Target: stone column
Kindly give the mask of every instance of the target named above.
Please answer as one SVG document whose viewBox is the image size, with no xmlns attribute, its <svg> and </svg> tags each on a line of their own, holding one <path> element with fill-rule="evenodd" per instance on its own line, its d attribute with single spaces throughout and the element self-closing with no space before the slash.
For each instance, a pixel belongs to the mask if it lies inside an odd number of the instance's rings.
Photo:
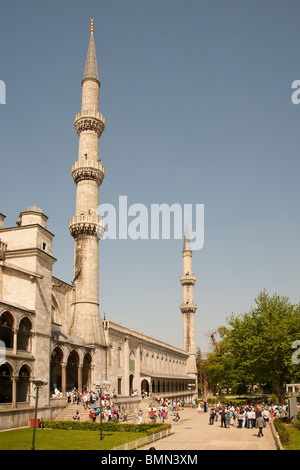
<svg viewBox="0 0 300 470">
<path fill-rule="evenodd" d="M 17 406 L 17 384 L 18 376 L 13 376 L 11 377 L 12 385 L 12 408 L 16 408 Z"/>
<path fill-rule="evenodd" d="M 13 328 L 13 354 L 17 354 L 17 340 L 18 330 L 17 328 Z"/>
<path fill-rule="evenodd" d="M 137 348 L 136 352 L 135 369 L 135 387 L 137 390 L 139 395 L 141 395 L 141 382 L 140 377 L 141 365 L 141 361 L 140 354 L 141 356 L 141 351 L 140 344 Z"/>
<path fill-rule="evenodd" d="M 66 362 L 62 362 L 61 364 L 62 382 L 62 394 L 64 398 L 66 395 L 66 370 L 67 364 Z"/>
<path fill-rule="evenodd" d="M 124 374 L 123 391 L 123 395 L 128 396 L 129 396 L 129 359 L 130 351 L 129 344 L 129 340 L 128 336 L 125 336 L 124 343 Z"/>
<path fill-rule="evenodd" d="M 81 364 L 79 365 L 78 366 L 78 391 L 82 392 L 82 375 L 83 365 Z"/>
</svg>

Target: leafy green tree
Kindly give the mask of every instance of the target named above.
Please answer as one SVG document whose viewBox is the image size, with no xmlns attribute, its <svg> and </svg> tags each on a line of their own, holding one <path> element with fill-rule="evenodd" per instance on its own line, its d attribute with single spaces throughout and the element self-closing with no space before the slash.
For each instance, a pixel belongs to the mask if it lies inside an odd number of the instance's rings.
<svg viewBox="0 0 300 470">
<path fill-rule="evenodd" d="M 219 371 L 223 366 L 224 374 L 229 364 L 231 378 L 234 374 L 238 382 L 249 383 L 262 383 L 271 382 L 273 391 L 282 403 L 284 396 L 284 383 L 299 375 L 299 365 L 292 363 L 292 343 L 300 338 L 300 305 L 294 305 L 285 297 L 281 297 L 276 294 L 271 296 L 263 290 L 255 301 L 256 306 L 247 313 L 239 316 L 231 316 L 226 327 L 219 328 L 219 333 L 221 337 L 219 356 Z"/>
</svg>

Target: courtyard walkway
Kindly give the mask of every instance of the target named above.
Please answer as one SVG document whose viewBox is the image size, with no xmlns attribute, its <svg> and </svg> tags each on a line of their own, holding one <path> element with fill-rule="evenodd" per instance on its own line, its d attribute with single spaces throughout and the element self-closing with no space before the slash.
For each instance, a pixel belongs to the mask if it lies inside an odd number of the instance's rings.
<svg viewBox="0 0 300 470">
<path fill-rule="evenodd" d="M 258 430 L 244 428 L 240 429 L 233 426 L 229 428 L 222 428 L 220 419 L 212 425 L 209 425 L 209 413 L 198 412 L 197 409 L 185 408 L 180 414 L 181 418 L 178 423 L 173 422 L 170 416 L 166 422 L 173 424 L 174 434 L 138 450 L 146 450 L 154 446 L 156 450 L 253 450 L 276 450 L 276 445 L 272 433 L 271 428 L 264 428 L 263 433 L 263 437 L 257 437 Z"/>
</svg>

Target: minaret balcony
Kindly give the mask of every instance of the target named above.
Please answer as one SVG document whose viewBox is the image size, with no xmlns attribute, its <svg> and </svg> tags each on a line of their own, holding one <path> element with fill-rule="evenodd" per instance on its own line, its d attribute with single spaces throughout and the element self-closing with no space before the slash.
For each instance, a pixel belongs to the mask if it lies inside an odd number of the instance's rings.
<svg viewBox="0 0 300 470">
<path fill-rule="evenodd" d="M 194 285 L 196 281 L 196 276 L 192 274 L 187 274 L 180 277 L 180 281 L 182 286 L 189 285 Z"/>
<path fill-rule="evenodd" d="M 74 124 L 77 134 L 80 135 L 82 131 L 91 130 L 96 132 L 99 139 L 102 134 L 104 130 L 105 126 L 105 120 L 104 116 L 100 113 L 95 111 L 85 111 L 85 110 L 78 113 L 75 117 Z"/>
<path fill-rule="evenodd" d="M 72 169 L 72 175 L 73 179 L 76 184 L 80 181 L 85 180 L 95 180 L 99 186 L 101 185 L 105 175 L 105 171 L 103 166 L 100 162 L 88 160 L 79 160 L 73 164 Z"/>
<path fill-rule="evenodd" d="M 75 216 L 70 219 L 69 224 L 69 230 L 72 236 L 76 238 L 81 235 L 89 235 L 96 236 L 101 239 L 105 230 L 105 225 L 103 221 L 100 217 L 90 214 L 80 214 L 79 216 Z"/>
<path fill-rule="evenodd" d="M 197 304 L 196 304 L 193 302 L 188 302 L 180 305 L 180 309 L 183 314 L 186 313 L 195 313 L 197 309 Z"/>
</svg>

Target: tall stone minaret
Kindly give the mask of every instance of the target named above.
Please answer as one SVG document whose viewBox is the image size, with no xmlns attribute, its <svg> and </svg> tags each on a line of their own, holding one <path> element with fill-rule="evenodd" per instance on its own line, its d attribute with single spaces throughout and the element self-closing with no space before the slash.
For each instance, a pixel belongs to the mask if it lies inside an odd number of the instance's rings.
<svg viewBox="0 0 300 470">
<path fill-rule="evenodd" d="M 90 39 L 82 83 L 82 99 L 81 112 L 76 115 L 74 123 L 79 139 L 79 149 L 78 160 L 72 167 L 72 175 L 77 188 L 76 193 L 76 215 L 69 222 L 70 233 L 75 238 L 74 267 L 74 291 L 73 316 L 70 328 L 70 334 L 82 337 L 87 344 L 105 345 L 105 339 L 102 320 L 100 316 L 99 305 L 99 235 L 101 238 L 101 220 L 97 215 L 97 210 L 99 203 L 99 188 L 104 178 L 105 173 L 104 168 L 99 161 L 99 139 L 105 129 L 105 119 L 99 112 L 99 93 L 100 85 L 94 39 L 94 23 L 91 19 Z"/>
<path fill-rule="evenodd" d="M 183 250 L 182 254 L 183 258 L 183 274 L 180 278 L 181 285 L 183 286 L 183 303 L 179 306 L 183 316 L 184 349 L 189 355 L 187 369 L 188 374 L 197 375 L 195 342 L 195 328 L 194 315 L 197 309 L 197 306 L 194 302 L 194 285 L 196 281 L 196 277 L 192 271 L 192 251 L 187 225 L 187 221 L 185 218 L 185 228 Z"/>
</svg>

